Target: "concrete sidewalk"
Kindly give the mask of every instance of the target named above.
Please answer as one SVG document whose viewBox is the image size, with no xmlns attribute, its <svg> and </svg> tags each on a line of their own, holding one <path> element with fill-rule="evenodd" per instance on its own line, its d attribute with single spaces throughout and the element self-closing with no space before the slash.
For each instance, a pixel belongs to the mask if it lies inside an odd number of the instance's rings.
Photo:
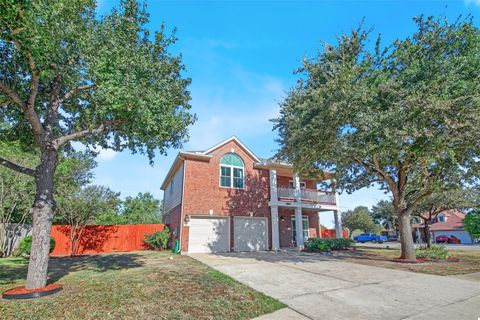
<svg viewBox="0 0 480 320">
<path fill-rule="evenodd" d="M 463 279 L 420 274 L 416 273 L 368 266 L 340 261 L 316 254 L 287 252 L 283 253 L 264 252 L 262 253 L 233 253 L 220 255 L 192 254 L 192 257 L 212 267 L 257 290 L 280 300 L 290 307 L 259 318 L 262 319 L 436 319 L 476 319 L 480 317 L 480 283 Z"/>
</svg>

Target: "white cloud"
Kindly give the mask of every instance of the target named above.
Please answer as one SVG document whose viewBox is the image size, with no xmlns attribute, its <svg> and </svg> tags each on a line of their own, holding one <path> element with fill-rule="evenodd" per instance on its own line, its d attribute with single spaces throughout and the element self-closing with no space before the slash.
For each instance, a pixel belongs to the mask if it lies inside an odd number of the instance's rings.
<svg viewBox="0 0 480 320">
<path fill-rule="evenodd" d="M 476 6 L 480 6 L 480 0 L 464 0 L 465 5 L 468 6 L 471 4 L 475 5 Z"/>
<path fill-rule="evenodd" d="M 272 130 L 272 124 L 269 120 L 277 116 L 279 111 L 278 101 L 284 97 L 285 87 L 280 80 L 267 75 L 261 75 L 240 69 L 235 72 L 235 83 L 239 86 L 238 91 L 225 89 L 229 85 L 217 87 L 209 92 L 202 90 L 197 90 L 202 93 L 192 98 L 193 112 L 197 112 L 198 120 L 190 129 L 190 141 L 185 145 L 189 150 L 202 150 L 216 144 L 220 141 L 233 135 L 238 135 L 244 137 L 251 137 L 268 135 Z M 241 97 L 238 92 L 242 93 Z"/>
<path fill-rule="evenodd" d="M 109 161 L 113 160 L 118 153 L 118 152 L 115 151 L 111 149 L 106 149 L 101 148 L 97 149 L 98 154 L 96 158 L 99 161 Z"/>
<path fill-rule="evenodd" d="M 118 152 L 115 151 L 111 149 L 105 149 L 101 147 L 98 146 L 93 148 L 93 151 L 97 153 L 96 160 L 99 161 L 110 161 L 114 159 L 118 153 Z M 87 149 L 85 145 L 83 143 L 76 141 L 71 142 L 73 148 L 77 151 L 84 151 Z"/>
</svg>

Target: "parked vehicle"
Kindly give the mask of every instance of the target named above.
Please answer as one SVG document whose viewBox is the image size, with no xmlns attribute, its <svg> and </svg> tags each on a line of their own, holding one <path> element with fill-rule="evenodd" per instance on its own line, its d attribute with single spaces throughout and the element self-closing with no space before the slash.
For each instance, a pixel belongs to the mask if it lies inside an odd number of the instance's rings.
<svg viewBox="0 0 480 320">
<path fill-rule="evenodd" d="M 435 238 L 436 243 L 447 243 L 448 241 L 448 237 L 445 235 L 440 235 Z"/>
<path fill-rule="evenodd" d="M 449 236 L 447 241 L 448 243 L 457 244 L 461 244 L 461 240 L 458 238 L 452 235 L 450 235 L 450 238 Z"/>
<path fill-rule="evenodd" d="M 368 242 L 377 243 L 382 243 L 387 241 L 387 237 L 385 236 L 380 236 L 373 233 L 366 233 L 353 237 L 353 239 L 354 241 L 362 243 Z"/>
<path fill-rule="evenodd" d="M 387 241 L 390 241 L 395 242 L 399 240 L 398 235 L 394 234 L 396 235 L 388 235 L 387 237 Z"/>
</svg>

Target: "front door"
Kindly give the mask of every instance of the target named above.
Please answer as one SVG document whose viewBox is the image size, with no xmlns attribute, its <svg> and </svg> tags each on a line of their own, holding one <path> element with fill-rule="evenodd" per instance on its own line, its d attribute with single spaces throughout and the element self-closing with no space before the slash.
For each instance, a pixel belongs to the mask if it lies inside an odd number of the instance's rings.
<svg viewBox="0 0 480 320">
<path fill-rule="evenodd" d="M 302 221 L 303 233 L 304 241 L 306 241 L 309 237 L 308 231 L 309 229 L 309 223 L 308 216 L 302 216 Z M 292 215 L 292 238 L 295 243 L 296 241 L 296 220 L 295 215 Z"/>
</svg>

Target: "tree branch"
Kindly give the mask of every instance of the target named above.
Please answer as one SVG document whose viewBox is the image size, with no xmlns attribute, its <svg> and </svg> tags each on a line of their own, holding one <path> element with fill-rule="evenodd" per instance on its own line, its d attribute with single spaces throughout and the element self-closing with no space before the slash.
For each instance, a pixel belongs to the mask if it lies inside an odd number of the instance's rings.
<svg viewBox="0 0 480 320">
<path fill-rule="evenodd" d="M 0 164 L 8 168 L 18 172 L 21 173 L 26 174 L 35 178 L 36 174 L 35 170 L 16 164 L 6 159 L 0 157 Z"/>
<path fill-rule="evenodd" d="M 36 65 L 32 55 L 31 53 L 26 53 L 28 62 L 31 72 L 30 97 L 29 95 L 28 104 L 29 108 L 34 106 L 36 97 L 38 92 L 39 82 L 39 73 L 37 69 L 36 70 Z"/>
<path fill-rule="evenodd" d="M 104 132 L 105 131 L 111 130 L 113 129 L 122 123 L 121 121 L 117 120 L 113 120 L 111 121 L 107 121 L 104 123 L 95 128 L 86 129 L 78 131 L 59 137 L 54 140 L 54 143 L 59 147 L 71 140 L 78 139 L 84 137 L 88 135 L 93 135 Z"/>
<path fill-rule="evenodd" d="M 82 91 L 88 90 L 94 88 L 94 85 L 81 85 L 83 86 L 78 86 L 75 88 L 66 93 L 64 97 L 58 100 L 58 104 L 60 104 L 64 102 L 72 97 L 76 94 Z"/>
<path fill-rule="evenodd" d="M 3 83 L 0 83 L 0 90 L 2 91 L 14 102 L 23 110 L 25 107 L 25 103 L 16 92 L 7 85 Z"/>
</svg>

